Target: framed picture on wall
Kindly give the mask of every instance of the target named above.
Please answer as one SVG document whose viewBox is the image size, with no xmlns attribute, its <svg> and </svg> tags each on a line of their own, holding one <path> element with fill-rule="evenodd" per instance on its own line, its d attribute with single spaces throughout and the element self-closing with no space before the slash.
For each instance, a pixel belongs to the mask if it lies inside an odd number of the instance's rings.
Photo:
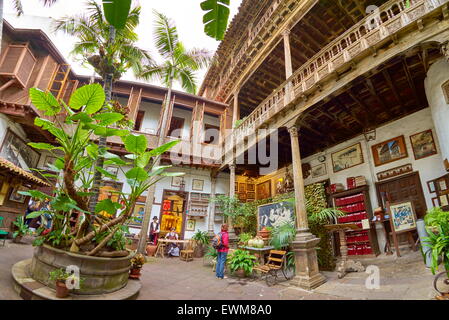
<svg viewBox="0 0 449 320">
<path fill-rule="evenodd" d="M 333 168 L 334 173 L 356 166 L 364 163 L 362 148 L 360 143 L 356 143 L 358 144 L 353 145 L 334 153 L 331 155 Z"/>
<path fill-rule="evenodd" d="M 184 230 L 189 231 L 195 231 L 195 229 L 196 221 L 193 219 L 188 219 L 186 223 L 186 229 Z"/>
<path fill-rule="evenodd" d="M 294 223 L 295 219 L 295 207 L 294 202 L 286 201 L 282 201 L 280 202 L 272 203 L 258 206 L 258 213 L 257 218 L 258 226 L 258 230 L 260 230 L 264 227 L 276 227 L 284 224 L 288 222 Z"/>
<path fill-rule="evenodd" d="M 380 143 L 372 146 L 372 152 L 375 166 L 379 166 L 388 163 L 396 161 L 408 157 L 404 136 L 400 136 Z"/>
<path fill-rule="evenodd" d="M 246 184 L 244 183 L 239 183 L 239 192 L 246 192 Z"/>
<path fill-rule="evenodd" d="M 436 191 L 435 181 L 431 180 L 433 181 L 428 181 L 427 184 L 429 192 L 430 193 L 435 193 Z"/>
<path fill-rule="evenodd" d="M 20 203 L 24 203 L 26 198 L 26 196 L 18 193 L 20 192 L 18 191 L 26 191 L 29 189 L 23 186 L 19 186 L 13 188 L 10 195 L 9 200 L 12 201 Z"/>
<path fill-rule="evenodd" d="M 183 182 L 183 177 L 179 176 L 174 176 L 176 177 L 172 177 L 171 184 L 171 186 L 176 187 L 181 187 L 181 186 Z"/>
<path fill-rule="evenodd" d="M 449 205 L 449 204 L 448 200 L 447 195 L 442 195 L 440 196 L 439 197 L 439 202 L 441 207 L 444 207 Z"/>
<path fill-rule="evenodd" d="M 438 197 L 434 197 L 433 199 L 432 197 L 432 201 L 433 207 L 437 207 L 441 206 L 439 204 Z"/>
<path fill-rule="evenodd" d="M 255 190 L 255 185 L 253 184 L 247 184 L 246 187 L 246 191 L 249 192 L 254 192 Z"/>
<path fill-rule="evenodd" d="M 256 185 L 256 199 L 259 200 L 269 198 L 271 197 L 271 180 L 267 180 L 267 181 L 260 183 Z"/>
<path fill-rule="evenodd" d="M 247 192 L 246 195 L 247 195 L 247 199 L 250 200 L 254 200 L 255 198 L 255 192 Z"/>
<path fill-rule="evenodd" d="M 327 173 L 326 169 L 326 165 L 327 164 L 323 163 L 322 164 L 312 167 L 311 172 L 312 178 L 315 178 L 326 175 Z"/>
<path fill-rule="evenodd" d="M 424 131 L 411 136 L 410 137 L 411 142 L 415 160 L 417 160 L 428 157 L 432 155 L 437 154 L 437 151 L 432 132 L 432 130 L 428 130 Z"/>
<path fill-rule="evenodd" d="M 192 182 L 192 190 L 199 191 L 203 191 L 204 184 L 204 180 L 197 179 L 193 179 Z"/>
<path fill-rule="evenodd" d="M 132 215 L 130 220 L 129 225 L 139 227 L 141 227 L 143 219 L 145 208 L 145 204 L 143 203 L 136 203 L 135 208 L 134 206 L 134 211 Z"/>
</svg>

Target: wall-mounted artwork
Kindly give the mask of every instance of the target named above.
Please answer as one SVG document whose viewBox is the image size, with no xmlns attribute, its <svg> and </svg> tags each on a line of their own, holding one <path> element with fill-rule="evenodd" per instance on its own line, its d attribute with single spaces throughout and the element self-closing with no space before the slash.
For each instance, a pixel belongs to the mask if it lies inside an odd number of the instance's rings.
<svg viewBox="0 0 449 320">
<path fill-rule="evenodd" d="M 273 203 L 262 205 L 258 207 L 258 228 L 259 230 L 265 227 L 275 227 L 280 226 L 286 223 L 294 223 L 295 219 L 295 207 L 294 202 L 286 201 L 281 202 Z"/>
<path fill-rule="evenodd" d="M 203 191 L 204 185 L 204 180 L 197 179 L 193 179 L 192 184 L 192 190 L 199 191 Z"/>
<path fill-rule="evenodd" d="M 437 151 L 432 132 L 432 130 L 427 130 L 422 132 L 421 132 L 414 135 L 410 136 L 410 138 L 415 159 L 416 160 L 422 159 L 432 155 L 437 154 Z"/>
<path fill-rule="evenodd" d="M 135 208 L 134 206 L 134 211 L 132 215 L 130 221 L 128 225 L 141 227 L 141 226 L 143 219 L 145 207 L 145 204 L 141 203 L 136 203 Z"/>
<path fill-rule="evenodd" d="M 255 185 L 253 184 L 247 184 L 246 187 L 248 188 L 246 188 L 247 190 L 245 191 L 250 192 L 254 192 L 255 190 Z"/>
<path fill-rule="evenodd" d="M 256 185 L 256 199 L 259 200 L 269 198 L 271 197 L 271 180 L 268 180 L 266 181 Z"/>
<path fill-rule="evenodd" d="M 183 177 L 179 176 L 174 176 L 176 177 L 172 177 L 171 186 L 176 187 L 181 187 L 181 186 L 183 182 Z"/>
<path fill-rule="evenodd" d="M 375 166 L 379 166 L 388 163 L 396 161 L 407 157 L 408 155 L 405 142 L 404 136 L 400 136 L 380 143 L 372 146 L 372 150 L 374 162 Z"/>
<path fill-rule="evenodd" d="M 327 174 L 326 165 L 327 164 L 323 163 L 322 164 L 312 167 L 311 172 L 312 178 L 315 178 L 323 176 Z"/>
<path fill-rule="evenodd" d="M 408 164 L 401 166 L 397 167 L 387 170 L 377 173 L 377 178 L 379 181 L 387 179 L 401 175 L 407 173 L 412 172 L 413 170 L 412 164 Z"/>
<path fill-rule="evenodd" d="M 24 203 L 26 198 L 26 196 L 18 193 L 20 192 L 18 191 L 25 191 L 29 190 L 25 187 L 23 186 L 20 186 L 13 188 L 10 195 L 9 200 L 12 201 L 20 203 Z"/>
<path fill-rule="evenodd" d="M 333 169 L 334 173 L 356 166 L 361 164 L 364 162 L 363 157 L 362 149 L 360 143 L 353 145 L 332 154 L 332 161 Z"/>
<path fill-rule="evenodd" d="M 186 223 L 186 229 L 184 230 L 189 231 L 194 231 L 195 229 L 196 221 L 193 219 L 188 219 Z"/>
</svg>

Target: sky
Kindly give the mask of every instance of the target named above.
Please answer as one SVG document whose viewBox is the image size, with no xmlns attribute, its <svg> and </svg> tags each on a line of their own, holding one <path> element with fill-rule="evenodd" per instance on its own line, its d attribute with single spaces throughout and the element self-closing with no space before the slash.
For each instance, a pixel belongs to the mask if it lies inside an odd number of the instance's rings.
<svg viewBox="0 0 449 320">
<path fill-rule="evenodd" d="M 172 19 L 177 26 L 179 37 L 187 48 L 206 48 L 214 53 L 220 43 L 204 34 L 202 20 L 203 12 L 200 7 L 201 0 L 133 0 L 142 6 L 141 21 L 137 31 L 139 38 L 138 46 L 144 49 L 149 50 L 155 60 L 161 61 L 153 44 L 153 35 L 152 10 L 155 9 Z M 84 75 L 92 75 L 92 70 L 82 66 L 80 62 L 74 57 L 70 55 L 75 39 L 63 34 L 54 34 L 52 31 L 49 18 L 56 19 L 68 15 L 78 14 L 82 12 L 86 2 L 85 0 L 59 0 L 53 7 L 43 7 L 39 0 L 22 0 L 25 15 L 20 17 L 16 17 L 12 4 L 13 0 L 5 0 L 5 17 L 14 27 L 21 28 L 40 28 L 46 32 L 69 63 L 77 74 Z M 242 0 L 231 0 L 231 13 L 230 20 L 236 14 Z M 197 73 L 198 85 L 198 89 L 202 81 L 207 70 L 203 70 Z M 134 76 L 129 72 L 121 79 L 128 80 L 135 80 Z M 175 84 L 175 89 L 181 90 L 180 84 Z M 154 80 L 151 84 L 162 85 Z"/>
</svg>

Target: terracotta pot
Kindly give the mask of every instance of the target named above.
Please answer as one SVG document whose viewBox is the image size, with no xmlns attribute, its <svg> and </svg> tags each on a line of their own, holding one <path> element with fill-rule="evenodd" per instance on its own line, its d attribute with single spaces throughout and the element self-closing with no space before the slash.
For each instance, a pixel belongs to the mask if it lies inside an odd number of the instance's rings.
<svg viewBox="0 0 449 320">
<path fill-rule="evenodd" d="M 69 294 L 69 290 L 66 285 L 65 281 L 56 281 L 56 297 L 59 298 L 66 298 Z"/>
<path fill-rule="evenodd" d="M 205 252 L 204 245 L 202 244 L 198 244 L 195 246 L 194 253 L 194 257 L 197 258 L 201 258 L 203 257 L 205 253 L 204 250 Z"/>
<path fill-rule="evenodd" d="M 140 275 L 141 268 L 132 268 L 131 267 L 130 272 L 129 278 L 134 279 L 139 279 L 141 274 Z"/>
<path fill-rule="evenodd" d="M 261 237 L 266 243 L 269 239 L 271 234 L 271 231 L 266 229 L 266 227 L 263 227 L 259 232 L 258 230 L 257 236 Z"/>
<path fill-rule="evenodd" d="M 148 245 L 146 248 L 147 257 L 148 256 L 154 256 L 155 253 L 157 249 L 157 245 Z"/>
<path fill-rule="evenodd" d="M 236 276 L 240 278 L 244 278 L 246 275 L 244 270 L 243 269 L 239 269 L 235 271 L 234 274 Z"/>
</svg>

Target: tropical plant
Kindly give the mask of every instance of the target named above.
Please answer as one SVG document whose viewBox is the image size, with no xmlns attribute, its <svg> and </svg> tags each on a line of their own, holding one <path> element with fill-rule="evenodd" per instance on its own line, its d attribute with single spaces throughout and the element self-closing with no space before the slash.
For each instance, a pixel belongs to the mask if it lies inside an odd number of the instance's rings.
<svg viewBox="0 0 449 320">
<path fill-rule="evenodd" d="M 243 230 L 243 232 L 248 232 L 255 233 L 257 226 L 257 217 L 255 208 L 252 203 L 242 203 L 236 196 L 232 197 L 221 195 L 211 199 L 211 200 L 217 203 L 224 216 L 231 219 L 234 227 L 241 227 Z"/>
<path fill-rule="evenodd" d="M 24 236 L 30 233 L 30 231 L 28 225 L 26 224 L 23 216 L 19 216 L 21 217 L 17 217 L 15 221 L 12 223 L 16 226 L 17 230 L 13 233 L 13 238 L 20 237 Z"/>
<path fill-rule="evenodd" d="M 230 12 L 229 6 L 230 4 L 230 0 L 204 0 L 200 5 L 202 10 L 205 11 L 203 18 L 204 28 L 204 32 L 209 36 L 218 40 L 223 40 L 227 28 Z"/>
<path fill-rule="evenodd" d="M 293 222 L 286 222 L 278 226 L 274 227 L 271 233 L 271 237 L 270 244 L 277 250 L 290 246 L 296 235 L 296 230 L 295 226 Z"/>
<path fill-rule="evenodd" d="M 209 236 L 207 231 L 203 231 L 197 230 L 192 237 L 192 239 L 196 241 L 198 244 L 205 245 L 209 244 Z"/>
<path fill-rule="evenodd" d="M 240 234 L 239 234 L 238 238 L 239 242 L 240 243 L 244 245 L 246 245 L 250 239 L 252 239 L 254 235 L 251 233 L 245 232 Z"/>
<path fill-rule="evenodd" d="M 424 217 L 424 221 L 426 225 L 432 227 L 436 227 L 441 224 L 445 222 L 449 221 L 449 212 L 445 211 L 444 211 L 439 207 L 434 207 L 430 209 L 429 209 Z"/>
<path fill-rule="evenodd" d="M 449 277 L 449 219 L 436 225 L 436 230 L 431 230 L 434 228 L 426 227 L 429 236 L 424 240 L 430 247 L 432 259 L 431 262 L 431 270 L 434 275 L 439 269 L 440 260 L 442 262 Z"/>
<path fill-rule="evenodd" d="M 154 26 L 154 39 L 157 50 L 164 60 L 161 64 L 149 63 L 138 77 L 147 80 L 157 79 L 161 81 L 164 86 L 168 88 L 167 95 L 162 107 L 162 120 L 157 145 L 160 146 L 164 143 L 165 137 L 165 131 L 169 124 L 167 123 L 169 116 L 173 82 L 178 81 L 185 90 L 190 93 L 195 93 L 197 85 L 196 83 L 195 72 L 206 66 L 212 56 L 206 49 L 197 49 L 187 50 L 179 39 L 176 27 L 171 20 L 161 13 L 153 11 L 155 17 Z M 147 196 L 141 232 L 143 234 L 147 234 L 151 215 L 151 208 L 154 198 L 154 191 L 150 191 Z M 139 253 L 144 251 L 146 242 L 144 237 L 141 237 L 138 247 Z M 154 165 L 159 166 L 158 161 Z"/>
<path fill-rule="evenodd" d="M 208 246 L 205 254 L 205 257 L 209 257 L 213 259 L 216 259 L 218 255 L 218 251 L 214 248 L 212 246 Z"/>
<path fill-rule="evenodd" d="M 308 206 L 307 210 L 309 213 L 308 218 L 310 222 L 313 222 L 321 224 L 330 224 L 334 222 L 339 217 L 344 216 L 347 214 L 346 213 L 338 209 L 334 208 L 323 208 L 320 210 L 315 210 L 309 206 L 312 204 L 306 200 L 306 207 Z"/>
<path fill-rule="evenodd" d="M 256 264 L 257 259 L 254 255 L 250 254 L 248 250 L 236 249 L 230 256 L 228 260 L 228 266 L 231 272 L 235 272 L 239 270 L 243 270 L 245 274 L 246 275 L 247 275 L 251 274 L 253 269 Z"/>
<path fill-rule="evenodd" d="M 145 264 L 146 260 L 143 254 L 139 253 L 137 253 L 131 260 L 131 268 L 134 269 L 140 269 Z"/>
<path fill-rule="evenodd" d="M 127 251 L 117 251 L 121 245 L 113 245 L 116 235 L 130 219 L 138 197 L 165 176 L 178 176 L 183 174 L 164 172 L 169 166 L 154 166 L 155 160 L 180 141 L 174 141 L 147 152 L 148 142 L 144 135 L 135 135 L 126 130 L 109 127 L 124 117 L 120 113 L 102 112 L 105 101 L 105 94 L 100 84 L 91 84 L 78 88 L 72 95 L 67 106 L 63 101 L 58 101 L 50 92 L 44 92 L 34 88 L 30 89 L 30 97 L 33 104 L 47 116 L 52 116 L 56 118 L 53 122 L 39 117 L 35 119 L 35 125 L 49 132 L 55 138 L 55 145 L 44 143 L 28 143 L 34 148 L 47 151 L 57 158 L 54 165 L 49 166 L 56 174 L 49 174 L 37 169 L 44 179 L 52 178 L 56 179 L 52 197 L 37 190 L 23 191 L 19 193 L 40 200 L 50 198 L 50 206 L 30 214 L 26 218 L 34 218 L 46 213 L 51 216 L 53 224 L 51 232 L 40 236 L 41 242 L 53 245 L 56 238 L 60 238 L 59 247 L 93 256 L 113 256 L 128 255 Z M 121 204 L 105 198 L 97 203 L 92 211 L 89 204 L 93 190 L 94 175 L 99 171 L 110 179 L 117 180 L 116 176 L 96 165 L 99 158 L 103 158 L 105 165 L 116 165 L 125 176 L 130 188 L 130 192 L 116 192 L 121 199 Z M 124 159 L 117 155 L 110 153 L 108 148 L 100 145 L 95 140 L 97 136 L 104 137 L 120 137 L 128 154 Z M 72 211 L 78 211 L 85 217 L 73 232 L 69 226 Z M 95 240 L 96 235 L 108 233 L 98 244 Z"/>
<path fill-rule="evenodd" d="M 120 1 L 104 1 L 103 7 L 94 0 L 88 0 L 87 5 L 88 15 L 82 14 L 64 17 L 55 21 L 55 31 L 61 31 L 78 39 L 71 54 L 82 58 L 82 62 L 92 66 L 97 74 L 103 79 L 106 98 L 105 112 L 117 110 L 116 103 L 111 102 L 113 82 L 120 79 L 122 75 L 131 68 L 136 75 L 141 73 L 143 64 L 152 63 L 148 52 L 136 46 L 138 36 L 135 30 L 139 24 L 141 7 L 137 6 L 130 10 L 130 0 Z M 98 200 L 98 192 L 103 174 L 103 170 L 97 170 L 93 181 L 94 191 L 89 202 L 90 210 L 94 210 Z M 100 135 L 98 147 L 102 148 L 106 146 L 106 137 Z M 100 168 L 104 166 L 104 159 L 99 157 L 96 166 Z M 123 113 L 122 119 L 116 121 L 126 121 L 127 115 Z"/>
</svg>

